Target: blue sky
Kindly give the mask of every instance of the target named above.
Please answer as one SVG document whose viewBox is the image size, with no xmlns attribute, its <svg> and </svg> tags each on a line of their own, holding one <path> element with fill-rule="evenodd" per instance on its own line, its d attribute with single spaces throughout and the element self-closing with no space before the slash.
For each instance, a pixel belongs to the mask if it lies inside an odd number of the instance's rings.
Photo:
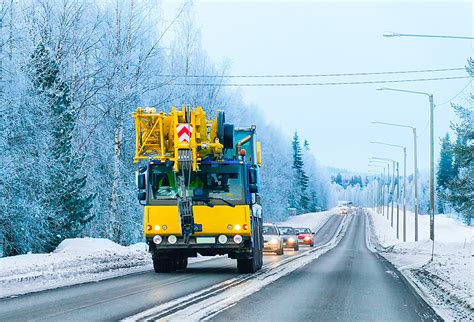
<svg viewBox="0 0 474 322">
<path fill-rule="evenodd" d="M 463 67 L 473 52 L 473 42 L 468 40 L 405 38 L 384 38 L 381 33 L 389 31 L 407 33 L 473 36 L 473 2 L 439 1 L 368 1 L 364 2 L 310 1 L 196 1 L 193 10 L 201 33 L 203 46 L 215 62 L 230 62 L 229 74 L 306 74 L 368 72 Z M 410 124 L 419 128 L 419 170 L 427 169 L 429 165 L 429 131 L 428 127 L 429 107 L 427 97 L 375 90 L 377 85 L 345 86 L 240 88 L 245 101 L 260 108 L 268 121 L 280 127 L 289 139 L 295 129 L 310 142 L 314 154 L 323 164 L 358 171 L 367 171 L 367 160 L 370 155 L 401 159 L 402 153 L 396 149 L 368 144 L 370 140 L 406 145 L 408 149 L 408 161 L 412 159 L 412 131 L 371 125 L 370 120 Z M 469 79 L 398 84 L 388 86 L 433 93 L 437 104 L 445 102 L 460 92 L 468 83 Z M 435 135 L 440 138 L 449 130 L 450 122 L 457 120 L 448 103 L 437 107 L 435 114 Z M 354 77 L 302 79 L 316 82 L 391 79 L 395 77 L 375 76 L 358 79 Z M 462 72 L 404 75 L 395 78 L 408 78 L 438 76 L 460 76 Z M 472 84 L 454 100 L 461 103 L 472 90 Z M 412 165 L 409 161 L 408 172 L 412 172 Z M 289 79 L 294 82 L 301 80 Z"/>
</svg>

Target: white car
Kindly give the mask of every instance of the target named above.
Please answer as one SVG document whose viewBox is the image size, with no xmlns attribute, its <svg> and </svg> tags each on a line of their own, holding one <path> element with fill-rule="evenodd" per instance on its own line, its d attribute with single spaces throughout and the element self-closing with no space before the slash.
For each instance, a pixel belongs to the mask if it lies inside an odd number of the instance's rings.
<svg viewBox="0 0 474 322">
<path fill-rule="evenodd" d="M 264 224 L 263 227 L 264 246 L 263 251 L 268 252 L 274 252 L 278 255 L 284 255 L 284 248 L 283 239 L 276 225 L 272 224 Z"/>
</svg>

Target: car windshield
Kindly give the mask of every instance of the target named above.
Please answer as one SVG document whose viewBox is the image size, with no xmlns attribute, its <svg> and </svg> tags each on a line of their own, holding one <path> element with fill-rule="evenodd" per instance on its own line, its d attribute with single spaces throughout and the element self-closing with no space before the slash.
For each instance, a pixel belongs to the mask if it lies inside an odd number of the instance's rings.
<svg viewBox="0 0 474 322">
<path fill-rule="evenodd" d="M 188 184 L 187 194 L 197 201 L 202 200 L 211 200 L 214 204 L 224 203 L 218 199 L 223 199 L 234 204 L 244 202 L 244 192 L 243 185 L 242 166 L 237 164 L 214 164 L 210 165 L 200 165 L 200 171 L 191 173 L 191 176 L 186 176 L 185 180 Z M 178 184 L 180 173 L 176 174 L 173 170 L 171 165 L 160 164 L 158 165 L 153 165 L 150 170 L 150 201 L 175 200 L 180 193 Z"/>
<path fill-rule="evenodd" d="M 298 234 L 311 234 L 311 230 L 308 228 L 297 228 L 295 229 Z"/>
<path fill-rule="evenodd" d="M 295 234 L 294 230 L 292 229 L 294 228 L 288 227 L 279 227 L 280 232 L 285 235 L 290 235 Z"/>
<path fill-rule="evenodd" d="M 263 226 L 263 234 L 266 235 L 278 235 L 278 233 L 275 227 L 273 226 Z"/>
</svg>

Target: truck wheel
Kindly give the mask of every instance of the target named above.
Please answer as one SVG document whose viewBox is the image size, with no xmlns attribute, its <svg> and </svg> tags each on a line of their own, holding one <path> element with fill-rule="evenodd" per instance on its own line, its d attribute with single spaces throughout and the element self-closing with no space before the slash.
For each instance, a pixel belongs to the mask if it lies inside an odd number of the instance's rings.
<svg viewBox="0 0 474 322">
<path fill-rule="evenodd" d="M 247 259 L 237 259 L 237 266 L 239 273 L 255 273 L 258 269 L 258 257 L 256 256 L 251 257 L 253 258 Z"/>
<path fill-rule="evenodd" d="M 260 246 L 256 243 L 254 243 L 253 247 L 252 258 L 246 259 L 248 258 L 242 259 L 237 259 L 237 266 L 239 273 L 255 273 L 259 268 L 262 254 L 260 251 Z"/>
<path fill-rule="evenodd" d="M 188 264 L 188 259 L 186 258 L 182 258 L 184 259 L 180 259 L 176 260 L 176 269 L 179 270 L 184 270 L 186 269 Z"/>
<path fill-rule="evenodd" d="M 297 243 L 294 247 L 294 251 L 299 251 L 299 246 Z"/>
<path fill-rule="evenodd" d="M 176 270 L 176 261 L 168 257 L 154 257 L 153 260 L 153 264 L 154 270 L 156 273 L 160 273 L 171 272 Z"/>
</svg>

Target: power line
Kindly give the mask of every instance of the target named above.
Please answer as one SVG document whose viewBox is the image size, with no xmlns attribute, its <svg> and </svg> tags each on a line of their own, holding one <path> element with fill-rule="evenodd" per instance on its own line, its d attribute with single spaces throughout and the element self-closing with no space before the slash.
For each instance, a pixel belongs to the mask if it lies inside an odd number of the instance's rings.
<svg viewBox="0 0 474 322">
<path fill-rule="evenodd" d="M 156 75 L 162 77 L 185 78 L 296 78 L 319 77 L 329 77 L 352 76 L 358 76 L 381 75 L 398 74 L 421 73 L 437 72 L 456 71 L 465 71 L 464 67 L 459 68 L 454 68 L 432 69 L 417 70 L 397 71 L 366 72 L 348 73 L 341 73 L 319 74 L 287 74 L 265 75 L 174 75 L 170 74 L 162 75 Z"/>
<path fill-rule="evenodd" d="M 179 83 L 175 84 L 169 83 L 164 86 L 216 86 L 239 87 L 287 87 L 310 86 L 324 86 L 347 85 L 377 84 L 396 83 L 411 82 L 434 81 L 462 79 L 470 78 L 470 76 L 454 76 L 452 77 L 426 78 L 411 79 L 391 80 L 358 81 L 350 82 L 331 82 L 309 83 L 236 83 L 220 84 L 212 83 L 208 84 L 204 83 Z"/>
<path fill-rule="evenodd" d="M 460 94 L 464 92 L 464 91 L 472 82 L 472 80 L 470 80 L 462 89 L 461 91 L 460 91 L 455 95 L 448 100 L 444 101 L 444 102 L 439 104 L 435 104 L 436 108 L 438 106 L 440 106 L 450 103 L 453 99 L 457 98 Z"/>
</svg>

